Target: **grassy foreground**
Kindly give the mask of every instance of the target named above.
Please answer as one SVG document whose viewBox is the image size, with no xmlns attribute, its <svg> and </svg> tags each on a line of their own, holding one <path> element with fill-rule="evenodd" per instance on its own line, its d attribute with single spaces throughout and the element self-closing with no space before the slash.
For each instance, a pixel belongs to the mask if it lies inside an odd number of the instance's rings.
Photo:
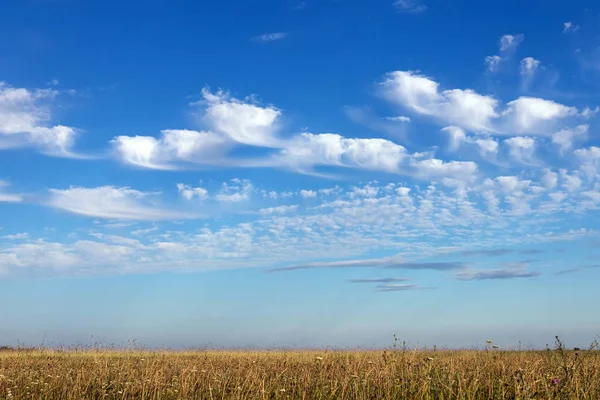
<svg viewBox="0 0 600 400">
<path fill-rule="evenodd" d="M 288 399 L 571 399 L 600 399 L 600 351 L 568 351 L 562 348 L 543 351 L 505 351 L 491 347 L 487 350 L 443 351 L 418 351 L 407 349 L 380 351 L 218 351 L 172 352 L 90 350 L 83 351 L 19 350 L 0 351 L 0 399 Z"/>
</svg>

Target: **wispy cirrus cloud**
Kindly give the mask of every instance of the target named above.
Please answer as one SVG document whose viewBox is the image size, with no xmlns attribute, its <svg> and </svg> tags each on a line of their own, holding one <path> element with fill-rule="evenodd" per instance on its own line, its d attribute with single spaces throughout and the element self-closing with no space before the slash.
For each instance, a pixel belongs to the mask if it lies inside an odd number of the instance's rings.
<svg viewBox="0 0 600 400">
<path fill-rule="evenodd" d="M 340 268 L 379 268 L 396 269 L 419 270 L 435 270 L 439 271 L 454 270 L 467 267 L 466 264 L 459 262 L 406 262 L 401 260 L 390 258 L 380 258 L 376 259 L 352 260 L 341 261 L 317 262 L 293 265 L 292 266 L 269 269 L 267 272 L 276 272 L 300 270 L 311 269 Z"/>
<path fill-rule="evenodd" d="M 414 13 L 421 13 L 426 11 L 427 7 L 422 0 L 394 0 L 393 5 L 397 10 L 401 12 Z"/>
<path fill-rule="evenodd" d="M 252 41 L 265 43 L 272 42 L 284 39 L 288 36 L 288 34 L 284 32 L 274 32 L 272 33 L 268 33 L 255 36 L 251 38 Z"/>
<path fill-rule="evenodd" d="M 541 273 L 534 271 L 528 271 L 526 268 L 512 267 L 506 268 L 484 269 L 470 269 L 472 268 L 465 269 L 456 273 L 455 276 L 458 280 L 470 281 L 493 280 L 499 280 L 521 278 L 533 278 L 541 275 Z"/>
<path fill-rule="evenodd" d="M 436 289 L 436 287 L 425 287 L 414 284 L 390 284 L 386 285 L 377 285 L 377 291 L 384 292 L 397 292 L 406 291 L 423 290 L 427 290 Z"/>
<path fill-rule="evenodd" d="M 538 254 L 542 254 L 545 252 L 543 250 L 535 249 L 504 249 L 493 249 L 471 250 L 462 252 L 461 254 L 466 257 L 499 257 L 511 254 L 530 255 Z"/>
<path fill-rule="evenodd" d="M 174 210 L 153 205 L 150 198 L 157 197 L 155 193 L 143 192 L 125 187 L 102 186 L 93 188 L 77 187 L 71 187 L 67 189 L 49 189 L 49 198 L 46 203 L 50 207 L 89 217 L 123 220 L 145 220 L 149 221 L 197 218 L 199 215 Z"/>
<path fill-rule="evenodd" d="M 410 281 L 410 279 L 406 278 L 362 278 L 360 279 L 348 279 L 347 282 L 352 283 L 384 283 L 405 282 Z"/>
<path fill-rule="evenodd" d="M 7 182 L 2 180 L 0 180 L 0 202 L 20 202 L 23 200 L 23 196 L 19 194 L 15 194 L 7 192 L 6 189 L 11 185 Z"/>
</svg>

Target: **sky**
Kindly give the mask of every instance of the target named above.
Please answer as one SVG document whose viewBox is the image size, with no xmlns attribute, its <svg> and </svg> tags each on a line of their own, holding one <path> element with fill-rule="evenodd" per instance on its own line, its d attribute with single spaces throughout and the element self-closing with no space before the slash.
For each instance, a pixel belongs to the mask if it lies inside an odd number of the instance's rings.
<svg viewBox="0 0 600 400">
<path fill-rule="evenodd" d="M 598 129 L 600 106 L 600 4 L 591 1 L 339 0 L 166 1 L 7 0 L 0 15 L 0 345 L 140 344 L 151 347 L 377 347 L 393 345 L 393 335 L 413 346 L 476 347 L 490 340 L 503 347 L 544 346 L 558 335 L 574 346 L 588 345 L 600 332 L 597 311 L 600 270 L 600 145 Z"/>
</svg>

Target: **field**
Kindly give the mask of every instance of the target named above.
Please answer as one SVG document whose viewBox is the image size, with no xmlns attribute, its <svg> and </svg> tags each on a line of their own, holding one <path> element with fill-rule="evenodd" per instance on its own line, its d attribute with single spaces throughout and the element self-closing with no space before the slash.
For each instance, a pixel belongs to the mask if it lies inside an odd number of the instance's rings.
<svg viewBox="0 0 600 400">
<path fill-rule="evenodd" d="M 558 340 L 556 348 L 539 351 L 511 351 L 493 348 L 491 344 L 484 350 L 417 350 L 404 347 L 385 350 L 337 351 L 230 351 L 206 350 L 188 352 L 124 350 L 10 350 L 0 351 L 0 399 L 246 399 L 571 399 L 600 399 L 600 352 L 593 350 L 566 350 Z"/>
</svg>

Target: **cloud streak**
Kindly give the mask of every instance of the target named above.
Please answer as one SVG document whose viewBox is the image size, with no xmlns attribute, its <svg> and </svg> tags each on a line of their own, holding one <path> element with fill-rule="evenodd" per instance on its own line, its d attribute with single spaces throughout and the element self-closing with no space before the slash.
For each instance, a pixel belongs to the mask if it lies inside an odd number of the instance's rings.
<svg viewBox="0 0 600 400">
<path fill-rule="evenodd" d="M 343 268 L 373 268 L 396 269 L 419 270 L 435 270 L 439 271 L 454 270 L 466 267 L 466 264 L 459 262 L 407 262 L 390 258 L 381 258 L 379 259 L 349 260 L 345 261 L 315 262 L 270 269 L 266 272 L 277 272 L 301 270 L 312 269 Z"/>
<path fill-rule="evenodd" d="M 363 278 L 361 279 L 348 279 L 347 282 L 352 283 L 384 283 L 403 282 L 410 281 L 410 279 L 406 278 Z"/>
<path fill-rule="evenodd" d="M 51 207 L 75 214 L 91 217 L 120 220 L 128 220 L 149 221 L 197 218 L 199 215 L 172 210 L 154 206 L 148 200 L 156 194 L 143 192 L 125 187 L 102 186 L 93 188 L 73 187 L 66 189 L 49 189 L 50 196 L 46 204 Z"/>
<path fill-rule="evenodd" d="M 377 285 L 377 291 L 382 292 L 399 292 L 408 291 L 423 290 L 427 290 L 438 289 L 435 287 L 423 287 L 418 285 L 412 284 L 392 284 L 388 285 Z"/>
</svg>

